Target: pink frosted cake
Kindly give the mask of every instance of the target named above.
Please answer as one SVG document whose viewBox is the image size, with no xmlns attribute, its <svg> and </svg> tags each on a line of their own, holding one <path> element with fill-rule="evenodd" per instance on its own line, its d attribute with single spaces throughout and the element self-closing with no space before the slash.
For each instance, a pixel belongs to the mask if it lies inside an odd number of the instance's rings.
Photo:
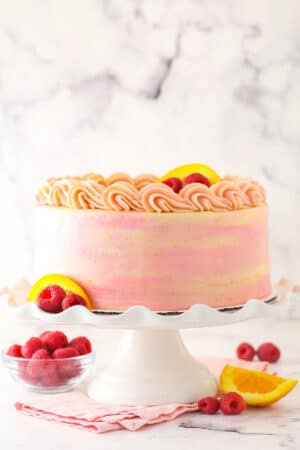
<svg viewBox="0 0 300 450">
<path fill-rule="evenodd" d="M 266 299 L 271 293 L 269 256 L 268 251 L 268 212 L 264 190 L 255 180 L 228 176 L 220 179 L 214 171 L 201 164 L 176 169 L 159 180 L 153 175 L 143 175 L 133 178 L 123 174 L 116 174 L 108 178 L 93 174 L 80 177 L 52 178 L 43 185 L 38 193 L 35 263 L 35 276 L 39 277 L 51 273 L 67 275 L 81 285 L 87 293 L 94 310 L 111 311 L 122 311 L 133 305 L 144 305 L 155 311 L 182 311 L 197 303 L 202 303 L 215 307 L 224 307 L 244 304 L 249 298 Z M 201 168 L 186 177 L 187 167 Z"/>
</svg>

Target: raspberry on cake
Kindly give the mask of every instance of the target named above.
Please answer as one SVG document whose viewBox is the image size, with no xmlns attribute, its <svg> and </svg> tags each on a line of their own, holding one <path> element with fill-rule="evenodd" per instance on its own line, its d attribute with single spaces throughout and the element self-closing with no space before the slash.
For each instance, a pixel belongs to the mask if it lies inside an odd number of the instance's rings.
<svg viewBox="0 0 300 450">
<path fill-rule="evenodd" d="M 230 307 L 243 304 L 251 298 L 264 300 L 271 295 L 270 268 L 268 248 L 268 210 L 264 188 L 256 180 L 234 176 L 220 176 L 211 167 L 196 163 L 175 168 L 159 178 L 146 174 L 133 178 L 126 174 L 118 173 L 107 178 L 96 174 L 79 177 L 51 178 L 40 189 L 37 196 L 35 259 L 34 264 L 36 277 L 42 280 L 29 296 L 31 300 L 36 299 L 41 286 L 46 287 L 45 279 L 51 284 L 58 284 L 67 291 L 86 297 L 58 282 L 53 277 L 68 277 L 83 289 L 90 302 L 90 309 L 104 311 L 123 311 L 134 305 L 143 305 L 154 311 L 183 311 L 198 303 L 203 303 L 213 307 Z"/>
<path fill-rule="evenodd" d="M 45 288 L 39 293 L 37 301 L 38 301 L 38 306 L 42 309 L 48 312 L 53 313 L 58 313 L 62 311 L 62 300 L 66 297 L 66 293 L 63 288 L 58 285 L 50 285 Z"/>
<path fill-rule="evenodd" d="M 181 190 L 182 186 L 182 182 L 179 178 L 175 177 L 171 177 L 163 181 L 162 182 L 172 188 L 172 190 L 176 193 L 177 193 Z"/>
<path fill-rule="evenodd" d="M 73 306 L 77 305 L 86 306 L 86 302 L 84 298 L 77 294 L 71 293 L 73 294 L 69 294 L 63 299 L 62 304 L 62 309 L 65 310 Z"/>
<path fill-rule="evenodd" d="M 203 175 L 199 173 L 192 173 L 184 178 L 182 184 L 183 187 L 189 184 L 194 183 L 201 183 L 207 186 L 208 187 L 210 186 L 210 182 L 209 182 L 208 178 Z"/>
</svg>

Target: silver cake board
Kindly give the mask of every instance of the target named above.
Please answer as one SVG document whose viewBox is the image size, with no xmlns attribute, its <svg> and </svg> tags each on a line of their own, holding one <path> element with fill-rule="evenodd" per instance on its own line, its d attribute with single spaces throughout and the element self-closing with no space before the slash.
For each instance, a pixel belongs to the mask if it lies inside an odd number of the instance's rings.
<svg viewBox="0 0 300 450">
<path fill-rule="evenodd" d="M 93 310 L 92 308 L 91 312 L 95 314 L 104 315 L 110 316 L 123 314 L 126 310 L 121 311 L 111 310 Z M 217 311 L 224 312 L 233 312 L 237 311 L 241 309 L 246 305 L 244 304 L 240 305 L 228 306 L 226 306 L 215 308 Z M 177 311 L 153 311 L 154 313 L 165 316 L 174 316 L 182 314 L 187 310 L 179 310 Z M 267 304 L 271 304 L 277 300 L 277 295 L 273 294 L 271 296 L 261 300 L 263 302 Z M 138 306 L 144 306 L 142 305 L 135 305 Z"/>
</svg>

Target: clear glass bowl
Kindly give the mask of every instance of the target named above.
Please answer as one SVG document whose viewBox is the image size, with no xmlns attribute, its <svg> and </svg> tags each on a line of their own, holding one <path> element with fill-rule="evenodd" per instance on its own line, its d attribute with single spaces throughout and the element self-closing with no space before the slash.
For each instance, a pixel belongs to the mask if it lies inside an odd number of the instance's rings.
<svg viewBox="0 0 300 450">
<path fill-rule="evenodd" d="M 42 360 L 36 360 L 20 358 L 10 356 L 3 352 L 2 359 L 12 378 L 18 383 L 28 390 L 39 393 L 59 393 L 69 391 L 73 389 L 81 383 L 87 376 L 95 360 L 95 352 L 84 355 L 69 358 Z"/>
</svg>

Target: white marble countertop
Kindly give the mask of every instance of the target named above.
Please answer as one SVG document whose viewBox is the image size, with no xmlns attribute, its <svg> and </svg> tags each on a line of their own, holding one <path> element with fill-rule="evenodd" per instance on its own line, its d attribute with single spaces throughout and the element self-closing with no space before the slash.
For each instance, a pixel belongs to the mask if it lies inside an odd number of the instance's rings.
<svg viewBox="0 0 300 450">
<path fill-rule="evenodd" d="M 254 448 L 275 449 L 297 449 L 300 445 L 300 390 L 299 386 L 287 397 L 271 407 L 264 409 L 249 409 L 241 416 L 208 416 L 197 413 L 185 415 L 171 422 L 152 426 L 136 432 L 121 431 L 99 435 L 25 416 L 14 409 L 14 401 L 22 399 L 26 394 L 19 390 L 2 367 L 0 377 L 0 409 L 1 413 L 0 432 L 0 447 L 12 450 L 48 450 L 66 448 L 91 450 L 98 448 L 130 450 L 141 447 L 145 450 L 156 448 L 160 449 L 183 449 L 196 445 L 201 446 L 207 450 L 218 450 L 222 448 L 241 449 L 245 450 Z M 234 356 L 234 350 L 238 343 L 245 340 L 257 345 L 262 342 L 270 340 L 277 344 L 282 350 L 281 362 L 271 367 L 283 376 L 300 378 L 300 356 L 299 321 L 280 321 L 256 319 L 234 325 L 198 330 L 189 330 L 182 333 L 187 346 L 194 355 Z M 73 326 L 66 332 L 74 334 L 85 332 L 97 342 L 98 364 L 103 366 L 118 344 L 120 333 L 111 331 L 101 331 Z M 1 346 L 3 347 L 14 340 L 20 340 L 38 331 L 24 327 L 13 328 L 2 323 Z"/>
</svg>

